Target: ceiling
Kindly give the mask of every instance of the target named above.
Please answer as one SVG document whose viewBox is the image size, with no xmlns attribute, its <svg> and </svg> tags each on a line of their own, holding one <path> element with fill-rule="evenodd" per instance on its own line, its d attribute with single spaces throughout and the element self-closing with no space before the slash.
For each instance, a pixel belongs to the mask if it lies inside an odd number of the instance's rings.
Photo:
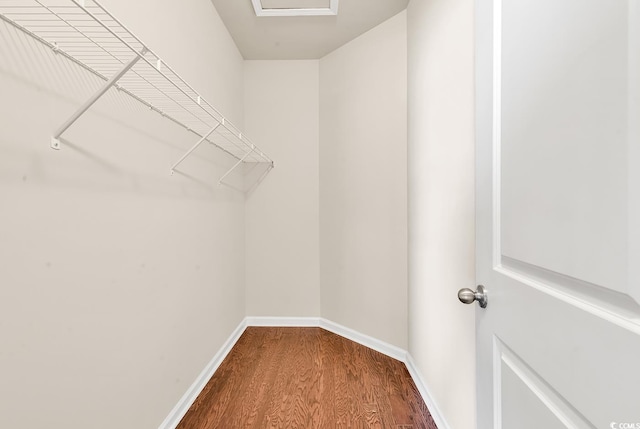
<svg viewBox="0 0 640 429">
<path fill-rule="evenodd" d="M 406 8 L 409 0 L 339 0 L 338 16 L 306 16 L 284 17 L 256 16 L 251 0 L 211 0 L 244 58 L 250 60 L 262 59 L 266 60 L 279 59 L 318 59 L 395 15 Z"/>
</svg>

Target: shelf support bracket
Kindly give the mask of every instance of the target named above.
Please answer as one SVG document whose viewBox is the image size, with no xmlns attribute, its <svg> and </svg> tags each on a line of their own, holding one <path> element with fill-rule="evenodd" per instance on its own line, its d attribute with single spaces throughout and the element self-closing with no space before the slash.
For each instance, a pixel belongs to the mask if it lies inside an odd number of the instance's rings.
<svg viewBox="0 0 640 429">
<path fill-rule="evenodd" d="M 114 75 L 94 94 L 64 123 L 56 130 L 51 139 L 51 148 L 58 150 L 61 148 L 59 137 L 81 116 L 105 93 L 127 72 L 136 64 L 139 59 L 146 54 L 147 50 L 145 47 L 141 52 L 136 54 L 134 58 L 124 65 L 123 68 Z"/>
<path fill-rule="evenodd" d="M 238 161 L 219 179 L 218 184 L 220 185 L 222 184 L 224 179 L 234 170 L 235 170 L 237 166 L 244 162 L 247 157 L 254 152 L 255 148 L 256 147 L 252 145 L 252 149 L 248 152 Z"/>
<path fill-rule="evenodd" d="M 177 166 L 181 163 L 194 151 L 221 125 L 220 121 L 212 128 L 192 147 L 173 165 L 170 170 L 172 175 L 174 173 Z"/>
</svg>

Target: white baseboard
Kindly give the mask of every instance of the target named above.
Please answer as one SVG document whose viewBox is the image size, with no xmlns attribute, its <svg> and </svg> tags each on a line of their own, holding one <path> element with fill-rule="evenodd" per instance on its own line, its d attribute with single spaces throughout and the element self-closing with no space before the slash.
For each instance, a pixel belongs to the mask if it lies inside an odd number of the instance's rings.
<svg viewBox="0 0 640 429">
<path fill-rule="evenodd" d="M 275 327 L 316 327 L 320 326 L 320 317 L 250 317 L 245 318 L 246 326 Z"/>
<path fill-rule="evenodd" d="M 329 320 L 320 317 L 320 327 L 364 346 L 370 348 L 399 361 L 405 362 L 407 353 L 406 351 L 398 347 L 364 334 Z"/>
<path fill-rule="evenodd" d="M 246 319 L 243 319 L 220 349 L 199 375 L 159 427 L 159 429 L 175 429 L 179 423 L 213 375 L 243 333 L 247 326 Z"/>
<path fill-rule="evenodd" d="M 451 429 L 443 417 L 426 384 L 409 353 L 398 347 L 346 327 L 332 321 L 318 317 L 246 317 L 238 326 L 183 396 L 159 427 L 159 429 L 175 429 L 205 386 L 248 326 L 315 327 L 320 327 L 364 346 L 372 349 L 404 363 L 408 370 L 439 429 Z"/>
<path fill-rule="evenodd" d="M 407 353 L 406 358 L 404 362 L 425 403 L 427 406 L 434 421 L 439 429 L 450 429 L 449 425 L 444 418 L 437 404 L 430 393 L 430 390 L 424 380 L 413 359 L 409 353 Z"/>
<path fill-rule="evenodd" d="M 406 357 L 406 351 L 400 348 L 361 333 L 329 320 L 318 317 L 246 317 L 246 326 L 296 327 L 320 327 L 355 342 L 384 354 L 400 361 L 404 362 Z"/>
</svg>

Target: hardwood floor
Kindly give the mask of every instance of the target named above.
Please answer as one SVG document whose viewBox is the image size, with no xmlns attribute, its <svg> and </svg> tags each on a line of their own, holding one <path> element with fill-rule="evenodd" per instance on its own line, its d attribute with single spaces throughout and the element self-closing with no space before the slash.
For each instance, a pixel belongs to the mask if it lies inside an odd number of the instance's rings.
<svg viewBox="0 0 640 429">
<path fill-rule="evenodd" d="M 302 429 L 323 428 L 352 428 L 437 429 L 404 364 L 377 352 L 320 328 L 280 328 L 248 327 L 180 423 L 177 429 L 244 428 L 297 428 Z"/>
</svg>

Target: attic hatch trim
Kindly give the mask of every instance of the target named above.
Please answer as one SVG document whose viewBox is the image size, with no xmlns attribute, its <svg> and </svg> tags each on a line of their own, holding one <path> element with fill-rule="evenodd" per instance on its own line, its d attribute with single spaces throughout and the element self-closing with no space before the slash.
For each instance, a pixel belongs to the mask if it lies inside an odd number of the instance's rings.
<svg viewBox="0 0 640 429">
<path fill-rule="evenodd" d="M 339 0 L 330 0 L 329 7 L 325 8 L 263 8 L 261 0 L 251 0 L 257 17 L 284 17 L 307 16 L 336 16 L 338 13 L 338 4 Z"/>
</svg>

